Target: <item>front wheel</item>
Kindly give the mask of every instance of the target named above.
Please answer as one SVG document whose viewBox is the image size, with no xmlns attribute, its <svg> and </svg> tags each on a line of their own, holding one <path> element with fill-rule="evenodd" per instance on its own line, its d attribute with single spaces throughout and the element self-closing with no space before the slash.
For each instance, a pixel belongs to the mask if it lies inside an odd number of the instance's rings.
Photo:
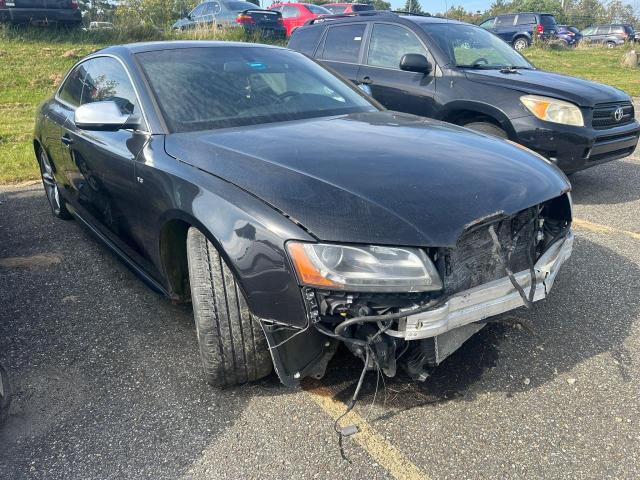
<svg viewBox="0 0 640 480">
<path fill-rule="evenodd" d="M 489 122 L 476 121 L 465 124 L 464 127 L 482 133 L 494 136 L 499 138 L 508 139 L 508 135 L 506 131 L 494 124 Z"/>
<path fill-rule="evenodd" d="M 44 149 L 40 147 L 38 156 L 39 156 L 38 162 L 40 167 L 41 177 L 47 198 L 51 207 L 53 215 L 61 219 L 68 220 L 72 218 L 72 217 L 66 206 L 66 203 L 60 194 L 56 181 L 55 181 L 53 168 L 49 159 Z"/>
<path fill-rule="evenodd" d="M 524 37 L 518 37 L 513 43 L 514 50 L 521 51 L 529 47 L 530 43 L 528 39 Z"/>
<path fill-rule="evenodd" d="M 209 384 L 216 386 L 226 386 L 245 383 L 265 377 L 272 371 L 273 366 L 266 339 L 258 320 L 251 315 L 244 294 L 240 289 L 231 271 L 214 246 L 201 232 L 194 228 L 190 228 L 187 237 L 187 250 L 192 301 L 200 353 L 206 379 Z"/>
</svg>

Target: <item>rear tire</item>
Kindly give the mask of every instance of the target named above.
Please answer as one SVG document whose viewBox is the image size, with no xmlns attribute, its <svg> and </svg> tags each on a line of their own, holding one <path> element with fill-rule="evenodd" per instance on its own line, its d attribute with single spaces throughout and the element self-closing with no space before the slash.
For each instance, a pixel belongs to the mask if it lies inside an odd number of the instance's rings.
<svg viewBox="0 0 640 480">
<path fill-rule="evenodd" d="M 11 403 L 11 387 L 9 383 L 8 375 L 5 368 L 0 364 L 0 426 L 5 421 L 8 416 L 9 410 Z"/>
<path fill-rule="evenodd" d="M 615 48 L 617 46 L 615 42 L 609 41 L 610 42 L 606 42 L 606 47 L 609 48 Z"/>
<path fill-rule="evenodd" d="M 233 274 L 214 246 L 201 232 L 194 228 L 190 228 L 187 237 L 187 250 L 192 300 L 199 347 L 206 380 L 209 384 L 220 387 L 245 383 L 257 380 L 269 374 L 272 370 L 273 366 L 266 339 L 258 320 L 254 319 L 249 311 L 245 297 L 234 278 Z"/>
<path fill-rule="evenodd" d="M 518 51 L 522 51 L 530 46 L 530 44 L 529 40 L 525 37 L 517 37 L 513 42 L 513 48 Z"/>
<path fill-rule="evenodd" d="M 478 121 L 474 122 L 473 121 L 462 126 L 472 130 L 504 139 L 508 139 L 508 135 L 506 131 L 494 124 L 489 122 Z"/>
</svg>

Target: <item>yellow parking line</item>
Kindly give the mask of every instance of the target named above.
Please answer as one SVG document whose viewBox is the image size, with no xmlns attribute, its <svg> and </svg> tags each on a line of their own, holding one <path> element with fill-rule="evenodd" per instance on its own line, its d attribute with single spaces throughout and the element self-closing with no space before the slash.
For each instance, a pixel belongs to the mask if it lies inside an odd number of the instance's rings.
<svg viewBox="0 0 640 480">
<path fill-rule="evenodd" d="M 575 228 L 586 230 L 597 233 L 615 234 L 624 235 L 637 240 L 640 240 L 640 233 L 630 231 L 604 225 L 600 224 L 577 218 L 574 218 L 572 223 Z"/>
<path fill-rule="evenodd" d="M 350 425 L 358 425 L 359 431 L 352 438 L 380 465 L 391 475 L 396 479 L 417 480 L 415 479 L 426 480 L 430 479 L 418 467 L 405 457 L 403 453 L 386 440 L 369 425 L 364 418 L 352 410 L 340 422 L 341 426 Z M 305 390 L 320 408 L 331 417 L 334 421 L 344 413 L 347 408 L 345 404 L 333 398 L 333 393 L 329 388 L 314 384 L 309 386 L 305 386 Z"/>
</svg>

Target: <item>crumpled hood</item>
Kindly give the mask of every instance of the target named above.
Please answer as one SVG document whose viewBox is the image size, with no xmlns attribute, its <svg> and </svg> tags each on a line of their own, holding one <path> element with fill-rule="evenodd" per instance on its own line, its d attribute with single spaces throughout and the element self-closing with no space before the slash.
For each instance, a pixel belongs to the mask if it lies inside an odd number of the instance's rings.
<svg viewBox="0 0 640 480">
<path fill-rule="evenodd" d="M 544 95 L 569 101 L 583 107 L 592 107 L 596 104 L 610 102 L 630 101 L 630 97 L 622 91 L 613 87 L 599 83 L 540 70 L 519 70 L 515 73 L 502 73 L 498 70 L 466 70 L 466 76 L 471 81 L 502 87 L 512 88 L 529 94 Z"/>
<path fill-rule="evenodd" d="M 526 150 L 503 141 L 448 124 L 415 116 L 390 112 L 374 112 L 335 117 L 190 133 L 166 135 L 165 148 L 169 155 L 228 181 L 262 199 L 304 226 L 317 238 L 326 241 L 415 246 L 453 246 L 465 226 L 481 218 L 501 212 L 509 215 L 562 194 L 570 188 L 567 178 L 554 166 Z"/>
</svg>

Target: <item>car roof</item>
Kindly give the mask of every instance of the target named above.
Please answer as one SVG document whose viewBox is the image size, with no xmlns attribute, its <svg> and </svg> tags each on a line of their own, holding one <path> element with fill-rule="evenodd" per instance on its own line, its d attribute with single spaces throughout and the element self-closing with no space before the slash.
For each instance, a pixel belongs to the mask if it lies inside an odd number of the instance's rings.
<svg viewBox="0 0 640 480">
<path fill-rule="evenodd" d="M 312 27 L 320 25 L 324 26 L 347 22 L 361 22 L 374 20 L 378 17 L 384 18 L 385 21 L 389 21 L 390 19 L 403 20 L 421 24 L 433 24 L 444 23 L 464 25 L 470 25 L 468 23 L 436 16 L 421 16 L 405 14 L 387 11 L 373 11 L 369 12 L 363 12 L 357 15 L 345 14 L 339 14 L 331 16 L 325 16 L 319 17 L 311 24 L 300 28 Z"/>
<path fill-rule="evenodd" d="M 143 42 L 118 45 L 107 47 L 98 51 L 101 53 L 137 53 L 153 51 L 170 50 L 189 48 L 202 48 L 206 47 L 227 48 L 254 48 L 277 49 L 285 49 L 274 45 L 261 44 L 242 42 L 214 41 L 193 41 L 165 41 Z"/>
</svg>

